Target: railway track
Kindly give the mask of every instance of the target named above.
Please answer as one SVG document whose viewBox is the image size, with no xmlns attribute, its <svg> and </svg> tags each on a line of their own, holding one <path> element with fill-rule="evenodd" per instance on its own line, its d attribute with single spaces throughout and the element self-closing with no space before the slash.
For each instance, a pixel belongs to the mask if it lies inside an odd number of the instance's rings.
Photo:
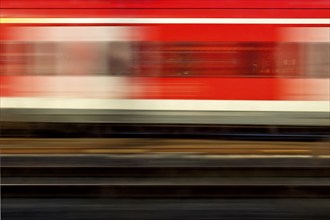
<svg viewBox="0 0 330 220">
<path fill-rule="evenodd" d="M 281 197 L 285 198 L 298 197 L 330 197 L 329 191 L 330 183 L 330 170 L 329 159 L 323 158 L 298 158 L 289 156 L 285 158 L 215 158 L 211 159 L 207 157 L 176 157 L 168 154 L 158 158 L 153 155 L 146 155 L 138 157 L 125 157 L 114 155 L 56 156 L 18 155 L 2 156 L 2 178 L 3 196 L 8 197 L 30 197 L 34 198 L 45 197 L 121 197 L 125 198 L 174 197 L 190 197 L 194 198 L 205 197 L 217 198 L 230 197 Z"/>
<path fill-rule="evenodd" d="M 76 219 L 133 219 L 154 219 L 225 219 L 232 220 L 249 218 L 256 219 L 317 219 L 324 220 L 329 218 L 330 179 L 328 178 L 330 173 L 329 159 L 319 158 L 259 158 L 221 159 L 178 157 L 173 159 L 173 154 L 158 158 L 149 155 L 130 157 L 98 155 L 78 156 L 26 156 L 13 155 L 3 157 L 2 180 L 2 201 L 3 211 L 2 216 L 6 219 L 33 219 L 41 220 L 48 216 L 69 220 Z"/>
<path fill-rule="evenodd" d="M 4 154 L 77 154 L 149 154 L 172 153 L 198 154 L 221 155 L 267 155 L 271 156 L 278 155 L 297 155 L 304 156 L 329 157 L 330 148 L 327 142 L 275 142 L 239 141 L 204 140 L 174 139 L 2 139 L 0 142 L 1 153 Z"/>
<path fill-rule="evenodd" d="M 60 218 L 64 220 L 69 220 L 78 219 L 87 220 L 94 219 L 98 220 L 115 219 L 130 220 L 134 219 L 139 220 L 179 220 L 184 219 L 197 220 L 206 219 L 211 220 L 222 219 L 229 220 L 252 219 L 259 220 L 272 219 L 310 219 L 327 220 L 329 216 L 328 212 L 329 204 L 327 199 L 298 198 L 284 199 L 274 199 L 268 198 L 264 199 L 258 198 L 247 199 L 243 198 L 231 199 L 179 199 L 159 199 L 155 198 L 143 199 L 122 199 L 94 198 L 78 199 L 80 198 L 65 199 L 45 198 L 41 200 L 35 199 L 13 198 L 11 199 L 3 199 L 3 210 L 2 217 L 5 219 L 13 219 L 38 220 L 49 219 L 54 220 Z"/>
<path fill-rule="evenodd" d="M 184 218 L 195 219 L 240 219 L 248 217 L 254 219 L 329 219 L 330 178 L 329 146 L 322 142 L 275 142 L 161 139 L 140 139 L 1 139 L 2 194 L 3 218 L 8 219 L 43 219 L 47 216 L 70 220 L 75 219 L 132 219 L 132 213 L 135 219 L 180 219 Z"/>
<path fill-rule="evenodd" d="M 86 123 L 68 122 L 75 116 L 71 114 L 66 123 L 59 123 L 57 120 L 52 123 L 20 122 L 8 122 L 4 121 L 2 124 L 2 137 L 13 138 L 79 138 L 83 137 L 98 138 L 147 138 L 204 139 L 242 140 L 257 141 L 321 141 L 329 140 L 329 123 L 323 118 L 315 118 L 311 121 L 322 121 L 323 126 L 311 126 L 295 125 L 297 126 L 264 124 L 258 125 L 247 125 L 241 124 L 233 125 L 221 123 L 217 125 L 212 124 L 191 124 L 187 125 L 181 124 L 148 124 L 146 119 L 139 123 L 131 123 L 105 122 L 107 121 Z M 222 115 L 213 119 L 209 122 L 216 120 L 223 120 Z M 126 115 L 122 118 L 129 118 L 132 116 Z M 277 116 L 271 117 L 274 122 L 273 118 L 281 119 Z M 298 120 L 302 117 L 295 114 Z M 205 118 L 205 115 L 199 115 L 199 117 Z M 255 121 L 253 118 L 249 120 Z"/>
</svg>

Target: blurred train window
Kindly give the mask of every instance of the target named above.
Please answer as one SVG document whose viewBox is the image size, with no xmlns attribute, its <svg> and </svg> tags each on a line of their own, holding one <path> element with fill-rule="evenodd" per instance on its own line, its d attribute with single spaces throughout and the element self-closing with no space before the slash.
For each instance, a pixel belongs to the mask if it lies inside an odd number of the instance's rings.
<svg viewBox="0 0 330 220">
<path fill-rule="evenodd" d="M 124 76 L 129 74 L 131 70 L 131 48 L 129 43 L 125 42 L 89 42 L 83 41 L 81 42 L 63 42 L 52 44 L 38 44 L 35 57 L 36 71 L 39 74 L 48 74 L 71 75 L 90 75 L 92 76 L 99 75 Z"/>
<path fill-rule="evenodd" d="M 6 41 L 1 43 L 1 58 L 0 56 L 1 64 L 1 75 L 23 75 L 28 74 L 30 73 L 32 64 L 31 59 L 33 51 L 32 48 L 32 44 L 30 43 L 22 42 L 18 42 Z"/>
<path fill-rule="evenodd" d="M 84 41 L 78 42 L 55 42 L 36 41 L 34 42 L 1 42 L 1 55 L 0 59 L 1 65 L 1 75 L 29 75 L 27 74 L 37 75 L 101 75 L 122 76 L 131 74 L 133 70 L 132 65 L 133 60 L 132 55 L 132 45 L 128 42 L 103 42 L 105 41 L 91 42 Z"/>
<path fill-rule="evenodd" d="M 41 43 L 39 42 L 34 44 L 33 49 L 33 74 L 42 75 L 55 75 L 56 73 L 56 61 L 57 49 L 56 51 L 57 45 L 54 43 Z"/>
<path fill-rule="evenodd" d="M 161 52 L 162 63 L 161 64 L 161 76 L 191 76 L 195 75 L 197 70 L 192 66 L 196 61 L 195 55 L 194 53 L 196 46 L 194 43 L 184 42 L 178 42 L 174 43 L 165 43 L 160 46 Z"/>
<path fill-rule="evenodd" d="M 161 74 L 161 62 L 162 58 L 161 53 L 161 44 L 156 42 L 141 42 L 136 45 L 135 50 L 136 50 L 136 54 L 134 57 L 134 67 L 136 74 L 140 75 L 141 76 L 160 76 Z"/>
<path fill-rule="evenodd" d="M 252 42 L 250 43 L 242 43 L 238 49 L 241 55 L 241 71 L 240 75 L 247 77 L 273 77 L 275 72 L 276 72 L 275 67 L 274 53 L 275 43 L 262 43 L 258 42 L 254 43 Z"/>
<path fill-rule="evenodd" d="M 276 70 L 275 59 L 274 55 L 275 43 L 258 43 L 220 42 L 181 42 L 159 43 L 147 43 L 143 44 L 139 49 L 140 64 L 140 72 L 145 76 L 189 77 L 199 76 L 208 77 L 274 77 Z"/>
<path fill-rule="evenodd" d="M 301 77 L 303 76 L 303 72 L 304 66 L 303 67 L 304 60 L 303 62 L 304 58 L 302 51 L 302 46 L 304 46 L 300 43 L 278 43 L 276 49 L 275 53 L 276 61 L 276 76 L 281 77 Z"/>
<path fill-rule="evenodd" d="M 199 45 L 194 52 L 196 57 L 195 59 L 194 66 L 199 73 L 204 76 L 237 76 L 241 71 L 240 67 L 241 67 L 240 53 L 237 51 L 238 45 L 237 43 L 204 43 Z"/>
<path fill-rule="evenodd" d="M 305 75 L 308 77 L 326 78 L 330 77 L 330 47 L 329 43 L 309 43 L 305 45 L 305 54 L 306 60 Z"/>
<path fill-rule="evenodd" d="M 57 73 L 65 75 L 106 75 L 108 72 L 106 63 L 107 45 L 105 42 L 89 42 L 84 41 L 80 42 L 64 42 L 58 43 L 57 66 Z"/>
<path fill-rule="evenodd" d="M 116 76 L 126 76 L 132 74 L 133 69 L 132 66 L 133 59 L 132 46 L 129 42 L 112 42 L 108 43 L 107 48 L 105 53 L 107 65 L 107 70 L 109 75 Z"/>
</svg>

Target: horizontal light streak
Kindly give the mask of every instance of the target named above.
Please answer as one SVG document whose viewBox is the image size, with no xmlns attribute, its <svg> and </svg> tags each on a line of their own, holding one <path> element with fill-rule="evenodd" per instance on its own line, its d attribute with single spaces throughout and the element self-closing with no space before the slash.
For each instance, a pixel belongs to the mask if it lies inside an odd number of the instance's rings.
<svg viewBox="0 0 330 220">
<path fill-rule="evenodd" d="M 75 98 L 34 97 L 16 98 L 2 97 L 0 100 L 1 108 L 18 108 L 41 109 L 94 109 L 117 110 L 154 110 L 177 111 L 272 111 L 301 112 L 330 112 L 330 106 L 329 101 L 272 101 L 224 100 L 166 100 L 156 99 L 152 100 L 140 99 L 97 99 Z"/>
<path fill-rule="evenodd" d="M 330 19 L 324 18 L 262 18 L 1 18 L 0 23 L 5 24 L 71 24 L 330 24 Z"/>
</svg>

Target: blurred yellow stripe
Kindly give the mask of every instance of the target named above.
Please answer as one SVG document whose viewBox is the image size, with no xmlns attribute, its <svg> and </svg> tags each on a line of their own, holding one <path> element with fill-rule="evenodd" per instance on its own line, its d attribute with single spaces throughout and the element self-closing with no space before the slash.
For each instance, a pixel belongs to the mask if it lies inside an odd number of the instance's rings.
<svg viewBox="0 0 330 220">
<path fill-rule="evenodd" d="M 298 149 L 264 149 L 266 150 L 262 149 L 257 151 L 268 153 L 310 153 L 311 151 L 312 150 Z"/>
<path fill-rule="evenodd" d="M 48 20 L 50 19 L 44 18 L 0 18 L 0 23 L 4 24 L 8 24 L 23 23 L 23 24 L 25 23 L 29 24 L 30 23 L 48 23 Z"/>
</svg>

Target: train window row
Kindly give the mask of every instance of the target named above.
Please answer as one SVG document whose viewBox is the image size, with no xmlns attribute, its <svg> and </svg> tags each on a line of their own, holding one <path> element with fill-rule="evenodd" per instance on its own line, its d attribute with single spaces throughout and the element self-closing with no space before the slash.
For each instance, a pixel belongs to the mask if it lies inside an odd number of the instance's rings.
<svg viewBox="0 0 330 220">
<path fill-rule="evenodd" d="M 219 42 L 175 42 L 171 43 L 157 42 L 141 42 L 137 43 L 127 42 L 21 42 L 3 41 L 1 45 L 1 74 L 6 75 L 91 75 L 134 76 L 197 77 L 329 77 L 330 66 L 329 59 L 329 43 L 268 43 L 258 42 L 252 43 L 231 42 L 227 43 Z"/>
<path fill-rule="evenodd" d="M 120 43 L 114 42 L 110 43 L 98 42 L 67 42 L 63 43 L 47 42 L 30 42 L 10 43 L 1 43 L 1 58 L 2 74 L 9 75 L 93 75 L 129 75 L 130 73 L 129 69 L 131 50 L 128 43 Z"/>
</svg>

